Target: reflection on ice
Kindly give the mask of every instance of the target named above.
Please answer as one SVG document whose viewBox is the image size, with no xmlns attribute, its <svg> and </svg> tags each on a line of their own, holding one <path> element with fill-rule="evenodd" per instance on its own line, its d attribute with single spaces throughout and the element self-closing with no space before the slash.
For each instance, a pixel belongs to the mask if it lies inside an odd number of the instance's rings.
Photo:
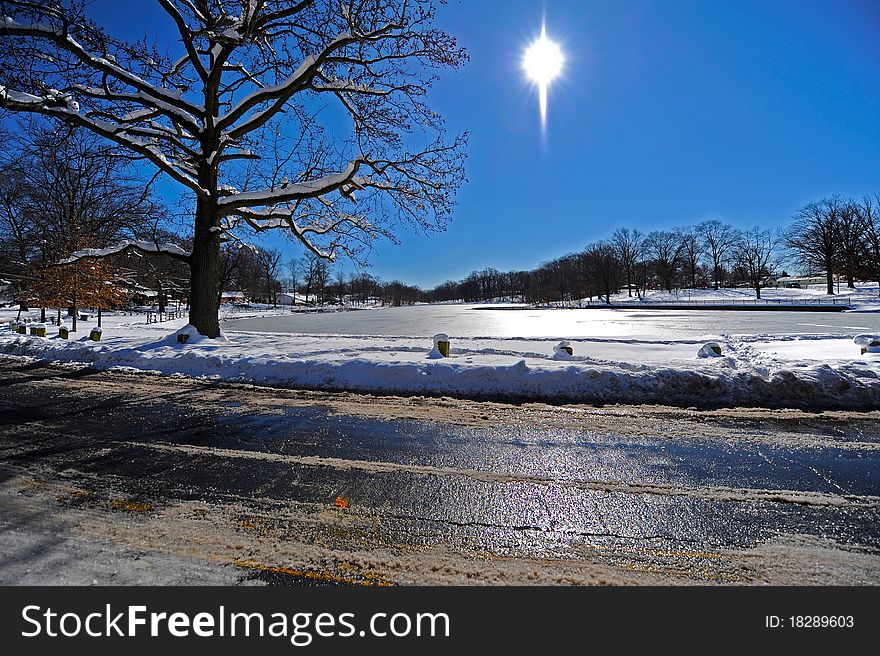
<svg viewBox="0 0 880 656">
<path fill-rule="evenodd" d="M 230 330 L 351 335 L 429 336 L 441 331 L 457 337 L 545 337 L 561 338 L 596 337 L 624 337 L 650 339 L 682 339 L 721 334 L 854 334 L 869 329 L 880 332 L 880 314 L 860 313 L 823 313 L 819 322 L 812 313 L 792 312 L 671 311 L 589 309 L 503 310 L 470 305 L 433 305 L 330 313 L 301 313 L 280 317 L 234 320 L 226 323 Z"/>
</svg>

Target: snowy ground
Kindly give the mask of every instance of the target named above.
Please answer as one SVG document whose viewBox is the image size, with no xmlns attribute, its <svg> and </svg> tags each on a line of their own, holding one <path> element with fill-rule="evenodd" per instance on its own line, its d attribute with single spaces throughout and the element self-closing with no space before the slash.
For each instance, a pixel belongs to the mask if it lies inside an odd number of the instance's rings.
<svg viewBox="0 0 880 656">
<path fill-rule="evenodd" d="M 854 289 L 850 289 L 843 285 L 835 287 L 836 295 L 828 297 L 825 285 L 810 285 L 805 288 L 765 288 L 761 290 L 761 300 L 776 303 L 795 303 L 812 302 L 849 304 L 856 311 L 880 311 L 880 296 L 877 283 L 857 283 Z M 648 292 L 642 300 L 646 303 L 669 303 L 731 302 L 735 303 L 755 301 L 755 292 L 751 289 L 687 289 L 670 292 L 653 290 Z M 625 293 L 611 296 L 613 302 L 640 301 L 630 297 Z"/>
<path fill-rule="evenodd" d="M 174 332 L 184 326 L 185 319 L 147 326 L 143 315 L 105 316 L 103 340 L 94 343 L 87 338 L 92 321 L 82 322 L 76 340 L 60 340 L 50 325 L 47 338 L 15 335 L 4 325 L 0 330 L 0 353 L 62 362 L 87 363 L 101 370 L 115 367 L 294 387 L 393 393 L 564 400 L 606 403 L 661 403 L 684 405 L 752 405 L 815 408 L 880 408 L 880 353 L 861 354 L 851 337 L 858 332 L 880 333 L 880 314 L 845 314 L 721 312 L 666 312 L 590 310 L 483 310 L 445 305 L 292 316 L 288 310 L 236 314 L 237 319 L 224 322 L 227 340 L 177 344 Z M 442 330 L 452 336 L 451 358 L 431 357 L 431 335 Z M 719 342 L 722 357 L 699 358 L 696 353 L 706 341 Z M 554 347 L 562 336 L 570 340 L 574 356 L 554 354 Z M 346 326 L 338 332 L 355 334 L 326 334 L 326 326 Z M 364 325 L 363 335 L 351 329 Z M 291 322 L 301 330 L 290 333 Z"/>
</svg>

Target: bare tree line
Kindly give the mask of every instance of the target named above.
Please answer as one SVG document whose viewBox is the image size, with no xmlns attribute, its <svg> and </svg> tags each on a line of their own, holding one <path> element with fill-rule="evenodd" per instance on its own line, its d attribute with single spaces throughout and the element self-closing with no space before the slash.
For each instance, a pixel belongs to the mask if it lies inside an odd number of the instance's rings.
<svg viewBox="0 0 880 656">
<path fill-rule="evenodd" d="M 697 225 L 643 233 L 639 229 L 619 228 L 608 239 L 591 244 L 581 251 L 552 260 L 531 271 L 500 272 L 491 268 L 471 273 L 463 280 L 446 282 L 425 293 L 425 300 L 478 302 L 498 299 L 542 304 L 578 302 L 582 299 L 611 302 L 611 295 L 623 291 L 630 297 L 642 297 L 646 290 L 676 290 L 711 287 L 748 286 L 760 299 L 762 290 L 785 265 L 807 275 L 821 275 L 827 280 L 827 294 L 834 294 L 834 280 L 841 276 L 852 289 L 857 281 L 880 281 L 880 193 L 857 201 L 836 196 L 809 204 L 798 211 L 789 225 L 777 231 L 757 227 L 743 231 L 719 220 L 707 220 Z"/>
</svg>

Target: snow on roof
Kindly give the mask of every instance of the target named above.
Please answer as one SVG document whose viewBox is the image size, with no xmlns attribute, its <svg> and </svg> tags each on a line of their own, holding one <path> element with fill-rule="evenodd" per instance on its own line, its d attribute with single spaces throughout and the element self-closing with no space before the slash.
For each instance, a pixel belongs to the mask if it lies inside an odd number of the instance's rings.
<svg viewBox="0 0 880 656">
<path fill-rule="evenodd" d="M 143 252 L 152 253 L 159 253 L 186 257 L 191 254 L 175 244 L 169 243 L 158 243 L 146 241 L 134 240 L 125 240 L 114 245 L 101 249 L 85 249 L 74 252 L 68 257 L 58 262 L 58 264 L 70 264 L 84 258 L 98 258 L 120 253 L 128 249 L 135 249 Z"/>
</svg>

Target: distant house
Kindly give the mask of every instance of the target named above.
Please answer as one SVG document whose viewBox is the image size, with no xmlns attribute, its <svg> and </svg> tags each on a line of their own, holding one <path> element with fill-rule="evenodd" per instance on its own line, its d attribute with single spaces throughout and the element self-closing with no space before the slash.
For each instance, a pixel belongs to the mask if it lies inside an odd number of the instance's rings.
<svg viewBox="0 0 880 656">
<path fill-rule="evenodd" d="M 232 303 L 247 303 L 248 299 L 244 293 L 240 291 L 226 291 L 221 293 L 220 300 L 221 304 Z"/>
<path fill-rule="evenodd" d="M 304 295 L 292 292 L 283 292 L 277 294 L 277 303 L 280 305 L 291 305 L 308 304 L 308 301 Z"/>
<path fill-rule="evenodd" d="M 815 276 L 788 276 L 777 278 L 776 285 L 786 288 L 806 288 L 810 285 L 824 285 L 828 282 L 825 275 L 817 275 Z M 834 279 L 835 283 L 840 283 L 840 277 L 835 274 Z"/>
<path fill-rule="evenodd" d="M 130 305 L 141 306 L 154 305 L 158 297 L 158 292 L 147 287 L 137 284 L 127 284 L 122 285 L 127 293 L 127 301 Z"/>
</svg>

